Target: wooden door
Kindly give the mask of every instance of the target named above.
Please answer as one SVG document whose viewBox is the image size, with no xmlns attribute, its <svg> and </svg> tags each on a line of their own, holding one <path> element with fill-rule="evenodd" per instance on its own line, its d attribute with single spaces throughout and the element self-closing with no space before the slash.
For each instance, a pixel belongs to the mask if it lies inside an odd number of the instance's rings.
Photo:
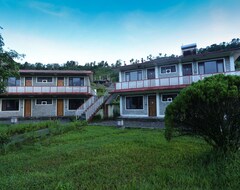
<svg viewBox="0 0 240 190">
<path fill-rule="evenodd" d="M 32 77 L 25 77 L 25 86 L 32 86 Z"/>
<path fill-rule="evenodd" d="M 156 116 L 156 96 L 154 95 L 150 96 L 148 96 L 148 104 L 149 116 Z"/>
<path fill-rule="evenodd" d="M 64 115 L 63 112 L 64 108 L 63 103 L 63 99 L 58 99 L 57 102 L 57 116 L 63 116 Z"/>
<path fill-rule="evenodd" d="M 24 117 L 31 117 L 31 99 L 25 99 L 24 113 Z"/>
<path fill-rule="evenodd" d="M 57 80 L 57 86 L 64 86 L 64 77 L 58 77 Z"/>
</svg>

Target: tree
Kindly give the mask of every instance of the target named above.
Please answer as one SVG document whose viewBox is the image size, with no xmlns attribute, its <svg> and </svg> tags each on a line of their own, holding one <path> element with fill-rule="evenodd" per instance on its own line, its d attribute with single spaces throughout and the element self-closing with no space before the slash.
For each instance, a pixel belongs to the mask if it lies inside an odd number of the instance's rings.
<svg viewBox="0 0 240 190">
<path fill-rule="evenodd" d="M 237 151 L 240 146 L 240 76 L 233 76 L 215 75 L 193 84 L 189 87 L 181 91 L 171 104 L 167 107 L 165 115 L 165 123 L 166 127 L 165 136 L 167 140 L 170 140 L 175 134 L 197 136 L 203 137 L 207 142 L 215 148 L 224 152 L 231 151 Z"/>
<path fill-rule="evenodd" d="M 3 93 L 5 90 L 6 83 L 5 81 L 10 77 L 19 75 L 18 74 L 18 65 L 14 60 L 14 58 L 20 58 L 24 56 L 25 55 L 18 54 L 16 51 L 12 50 L 7 51 L 3 48 L 5 44 L 3 38 L 0 32 L 0 93 Z M 0 27 L 1 30 L 3 28 L 1 27 Z"/>
</svg>

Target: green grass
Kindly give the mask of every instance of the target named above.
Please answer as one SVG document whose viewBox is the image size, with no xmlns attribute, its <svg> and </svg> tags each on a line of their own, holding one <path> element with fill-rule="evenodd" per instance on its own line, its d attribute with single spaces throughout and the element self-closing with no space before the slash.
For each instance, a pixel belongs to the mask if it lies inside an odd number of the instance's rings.
<svg viewBox="0 0 240 190">
<path fill-rule="evenodd" d="M 240 176 L 240 158 L 239 154 L 225 158 L 219 157 L 213 153 L 208 145 L 200 139 L 185 137 L 177 138 L 169 143 L 164 139 L 163 130 L 118 129 L 109 127 L 97 127 L 89 126 L 81 130 L 76 130 L 60 135 L 51 137 L 37 142 L 33 145 L 22 145 L 20 149 L 13 150 L 4 155 L 0 155 L 0 189 L 98 189 L 205 189 L 238 189 Z"/>
</svg>

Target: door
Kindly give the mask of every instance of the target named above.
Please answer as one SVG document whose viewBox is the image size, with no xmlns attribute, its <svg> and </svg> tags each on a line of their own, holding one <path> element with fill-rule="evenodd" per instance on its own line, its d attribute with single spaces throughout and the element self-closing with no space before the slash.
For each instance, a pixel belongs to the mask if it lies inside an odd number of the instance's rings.
<svg viewBox="0 0 240 190">
<path fill-rule="evenodd" d="M 25 77 L 25 86 L 32 86 L 32 77 Z"/>
<path fill-rule="evenodd" d="M 24 117 L 31 117 L 31 99 L 25 99 L 24 113 Z"/>
<path fill-rule="evenodd" d="M 192 75 L 192 64 L 183 64 L 182 66 L 183 76 L 187 76 Z"/>
<path fill-rule="evenodd" d="M 154 68 L 152 69 L 147 69 L 147 79 L 155 79 L 155 69 Z"/>
<path fill-rule="evenodd" d="M 64 111 L 63 107 L 64 109 L 63 104 L 63 99 L 58 99 L 57 102 L 57 116 L 63 116 L 63 109 Z"/>
<path fill-rule="evenodd" d="M 64 86 L 64 77 L 58 77 L 57 80 L 57 86 Z"/>
<path fill-rule="evenodd" d="M 152 96 L 148 96 L 148 106 L 149 116 L 156 116 L 156 96 L 154 95 L 150 95 Z"/>
</svg>

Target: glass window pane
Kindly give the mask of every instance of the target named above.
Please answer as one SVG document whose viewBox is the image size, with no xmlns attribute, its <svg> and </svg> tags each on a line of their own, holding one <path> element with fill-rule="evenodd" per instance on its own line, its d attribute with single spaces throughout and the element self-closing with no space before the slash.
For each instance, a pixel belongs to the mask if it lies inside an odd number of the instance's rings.
<svg viewBox="0 0 240 190">
<path fill-rule="evenodd" d="M 217 63 L 217 68 L 218 72 L 222 72 L 220 73 L 224 72 L 223 69 L 223 63 Z"/>
<path fill-rule="evenodd" d="M 69 99 L 69 110 L 77 110 L 84 102 L 84 100 L 82 99 Z"/>
<path fill-rule="evenodd" d="M 138 71 L 138 80 L 142 80 L 142 71 Z"/>
<path fill-rule="evenodd" d="M 133 71 L 135 72 L 130 72 L 130 80 L 132 81 L 137 80 L 137 71 Z"/>
<path fill-rule="evenodd" d="M 198 64 L 199 74 L 204 74 L 204 64 L 203 63 L 200 63 Z"/>
<path fill-rule="evenodd" d="M 19 100 L 2 100 L 2 111 L 18 111 L 19 109 Z"/>
<path fill-rule="evenodd" d="M 154 79 L 155 77 L 155 69 L 148 69 L 147 72 L 147 78 L 150 79 Z"/>
<path fill-rule="evenodd" d="M 209 62 L 205 62 L 205 66 L 204 64 L 205 68 L 205 74 L 217 73 L 215 72 L 217 72 L 216 61 L 213 61 Z"/>
<path fill-rule="evenodd" d="M 141 96 L 138 96 L 134 97 L 126 97 L 126 109 L 143 109 L 143 97 Z"/>
</svg>

